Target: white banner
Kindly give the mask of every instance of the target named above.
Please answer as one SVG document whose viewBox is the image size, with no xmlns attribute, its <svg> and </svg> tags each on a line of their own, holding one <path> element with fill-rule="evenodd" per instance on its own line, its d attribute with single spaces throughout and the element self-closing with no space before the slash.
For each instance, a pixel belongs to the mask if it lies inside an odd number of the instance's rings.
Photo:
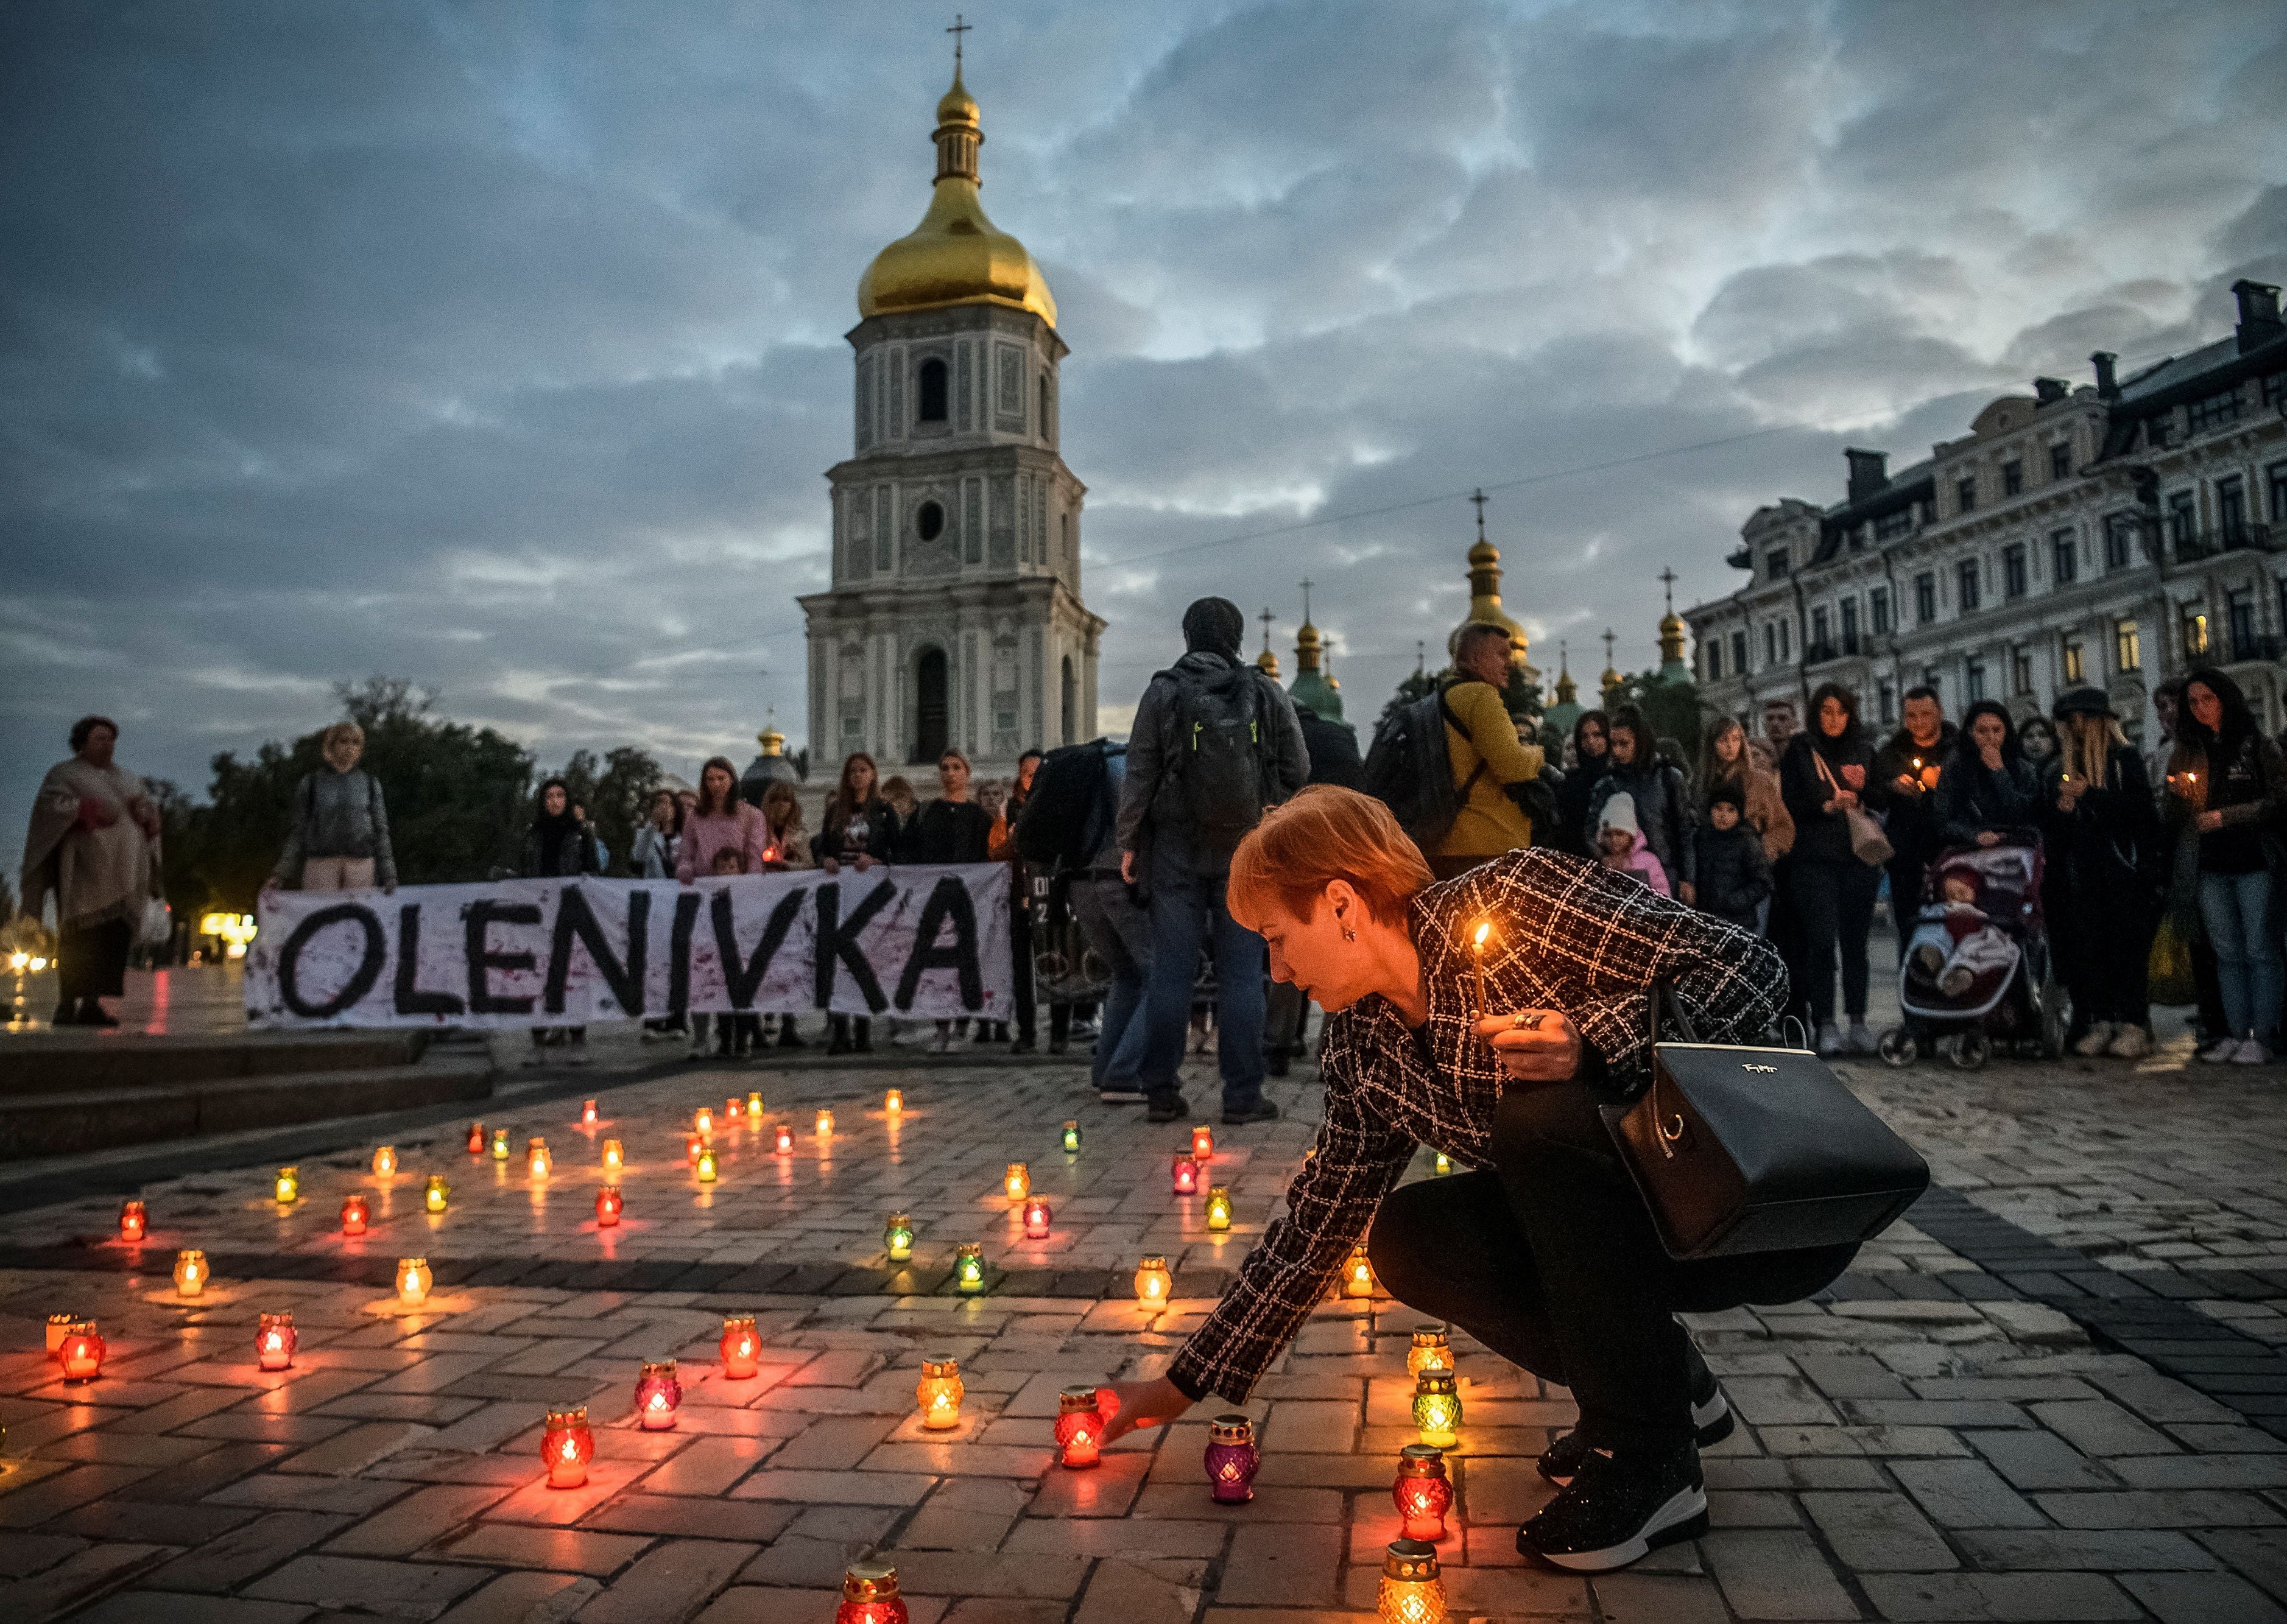
<svg viewBox="0 0 2287 1624">
<path fill-rule="evenodd" d="M 679 1011 L 1009 1018 L 1013 994 L 1008 867 L 974 864 L 707 878 L 688 887 L 669 880 L 538 879 L 333 893 L 271 892 L 263 897 L 245 980 L 249 1018 L 267 1026 L 549 1026 L 665 1016 Z"/>
</svg>

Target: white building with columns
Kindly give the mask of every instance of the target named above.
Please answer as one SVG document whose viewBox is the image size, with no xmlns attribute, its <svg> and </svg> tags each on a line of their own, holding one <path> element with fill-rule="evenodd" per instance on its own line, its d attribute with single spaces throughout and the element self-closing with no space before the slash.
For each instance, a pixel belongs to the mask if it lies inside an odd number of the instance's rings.
<svg viewBox="0 0 2287 1624">
<path fill-rule="evenodd" d="M 1907 689 L 1933 685 L 1951 717 L 1975 698 L 2002 699 L 2021 717 L 2047 710 L 2061 690 L 2089 684 L 2107 690 L 2132 737 L 2152 737 L 2151 690 L 2200 664 L 2218 664 L 2238 680 L 2269 730 L 2287 717 L 2287 340 L 2275 287 L 2240 281 L 2236 329 L 2212 343 L 2118 378 L 2111 353 L 2098 352 L 2093 387 L 2038 378 L 2032 394 L 2001 396 L 1978 414 L 1964 438 L 1935 445 L 1931 458 L 1893 474 L 1881 453 L 1850 450 L 1845 497 L 1831 505 L 1785 498 L 1752 515 L 1729 562 L 1750 574 L 1737 592 L 1688 611 L 1703 701 L 1760 732 L 1769 704 L 1786 700 L 1804 717 L 1812 689 L 1832 679 L 1855 690 L 1869 723 L 1893 726 Z"/>
<path fill-rule="evenodd" d="M 1084 606 L 1079 564 L 1083 486 L 1061 459 L 1058 438 L 1058 367 L 1068 350 L 1056 330 L 1056 304 L 1028 251 L 985 217 L 978 199 L 981 124 L 957 65 L 953 87 L 938 106 L 936 181 L 923 222 L 876 256 L 859 285 L 859 323 L 846 335 L 855 353 L 853 454 L 830 469 L 833 551 L 831 588 L 799 599 L 807 619 L 809 722 L 813 775 L 832 782 L 843 756 L 859 749 L 874 755 L 884 773 L 933 763 L 947 745 L 961 749 L 983 776 L 1010 776 L 1023 750 L 1081 741 L 1096 734 L 1097 658 L 1105 622 Z"/>
</svg>

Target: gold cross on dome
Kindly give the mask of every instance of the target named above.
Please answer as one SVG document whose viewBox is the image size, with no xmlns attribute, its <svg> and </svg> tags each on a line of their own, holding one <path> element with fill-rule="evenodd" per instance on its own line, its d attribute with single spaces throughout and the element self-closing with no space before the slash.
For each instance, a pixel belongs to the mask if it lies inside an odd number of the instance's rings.
<svg viewBox="0 0 2287 1624">
<path fill-rule="evenodd" d="M 1668 567 L 1663 570 L 1657 578 L 1662 581 L 1665 588 L 1667 611 L 1673 613 L 1673 586 L 1677 578 L 1672 568 Z"/>
<path fill-rule="evenodd" d="M 1479 540 L 1483 540 L 1484 535 L 1484 511 L 1487 500 L 1481 488 L 1475 491 L 1470 501 L 1476 508 L 1476 524 Z"/>
<path fill-rule="evenodd" d="M 955 40 L 956 70 L 961 67 L 962 52 L 962 35 L 973 28 L 973 25 L 966 25 L 961 14 L 957 12 L 955 24 L 945 30 L 954 35 Z"/>
</svg>

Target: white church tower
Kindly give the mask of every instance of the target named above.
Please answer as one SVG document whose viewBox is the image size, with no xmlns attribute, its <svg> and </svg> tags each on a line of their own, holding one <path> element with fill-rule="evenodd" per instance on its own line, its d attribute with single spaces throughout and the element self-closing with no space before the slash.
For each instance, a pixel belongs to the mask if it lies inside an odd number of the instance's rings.
<svg viewBox="0 0 2287 1624">
<path fill-rule="evenodd" d="M 846 753 L 867 750 L 884 774 L 932 765 L 947 745 L 968 753 L 981 776 L 1011 776 L 1021 752 L 1095 737 L 1097 658 L 1104 621 L 1086 610 L 1080 593 L 1080 523 L 1084 489 L 1058 454 L 1058 366 L 1065 353 L 1049 288 L 1025 248 L 987 219 L 978 200 L 979 108 L 962 85 L 957 50 L 954 85 L 938 106 L 935 194 L 921 225 L 877 255 L 858 287 L 859 324 L 846 335 L 855 352 L 853 456 L 832 468 L 832 588 L 799 599 L 807 618 L 811 771 L 831 782 Z M 925 799 L 934 783 L 913 774 Z"/>
</svg>

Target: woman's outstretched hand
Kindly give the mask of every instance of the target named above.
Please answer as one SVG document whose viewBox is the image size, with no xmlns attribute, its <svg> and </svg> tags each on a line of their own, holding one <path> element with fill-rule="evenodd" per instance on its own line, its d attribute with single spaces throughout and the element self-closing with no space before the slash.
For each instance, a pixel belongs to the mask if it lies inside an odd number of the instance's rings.
<svg viewBox="0 0 2287 1624">
<path fill-rule="evenodd" d="M 1140 1382 L 1106 1384 L 1098 1389 L 1099 1411 L 1105 1416 L 1103 1441 L 1107 1444 L 1140 1427 L 1169 1424 L 1189 1411 L 1193 1402 L 1164 1376 Z"/>
<path fill-rule="evenodd" d="M 1551 1082 L 1568 1080 L 1577 1074 L 1582 1048 L 1579 1034 L 1562 1011 L 1530 1010 L 1507 1013 L 1487 1013 L 1475 1022 L 1474 1032 L 1489 1041 L 1510 1079 L 1518 1081 Z"/>
</svg>

